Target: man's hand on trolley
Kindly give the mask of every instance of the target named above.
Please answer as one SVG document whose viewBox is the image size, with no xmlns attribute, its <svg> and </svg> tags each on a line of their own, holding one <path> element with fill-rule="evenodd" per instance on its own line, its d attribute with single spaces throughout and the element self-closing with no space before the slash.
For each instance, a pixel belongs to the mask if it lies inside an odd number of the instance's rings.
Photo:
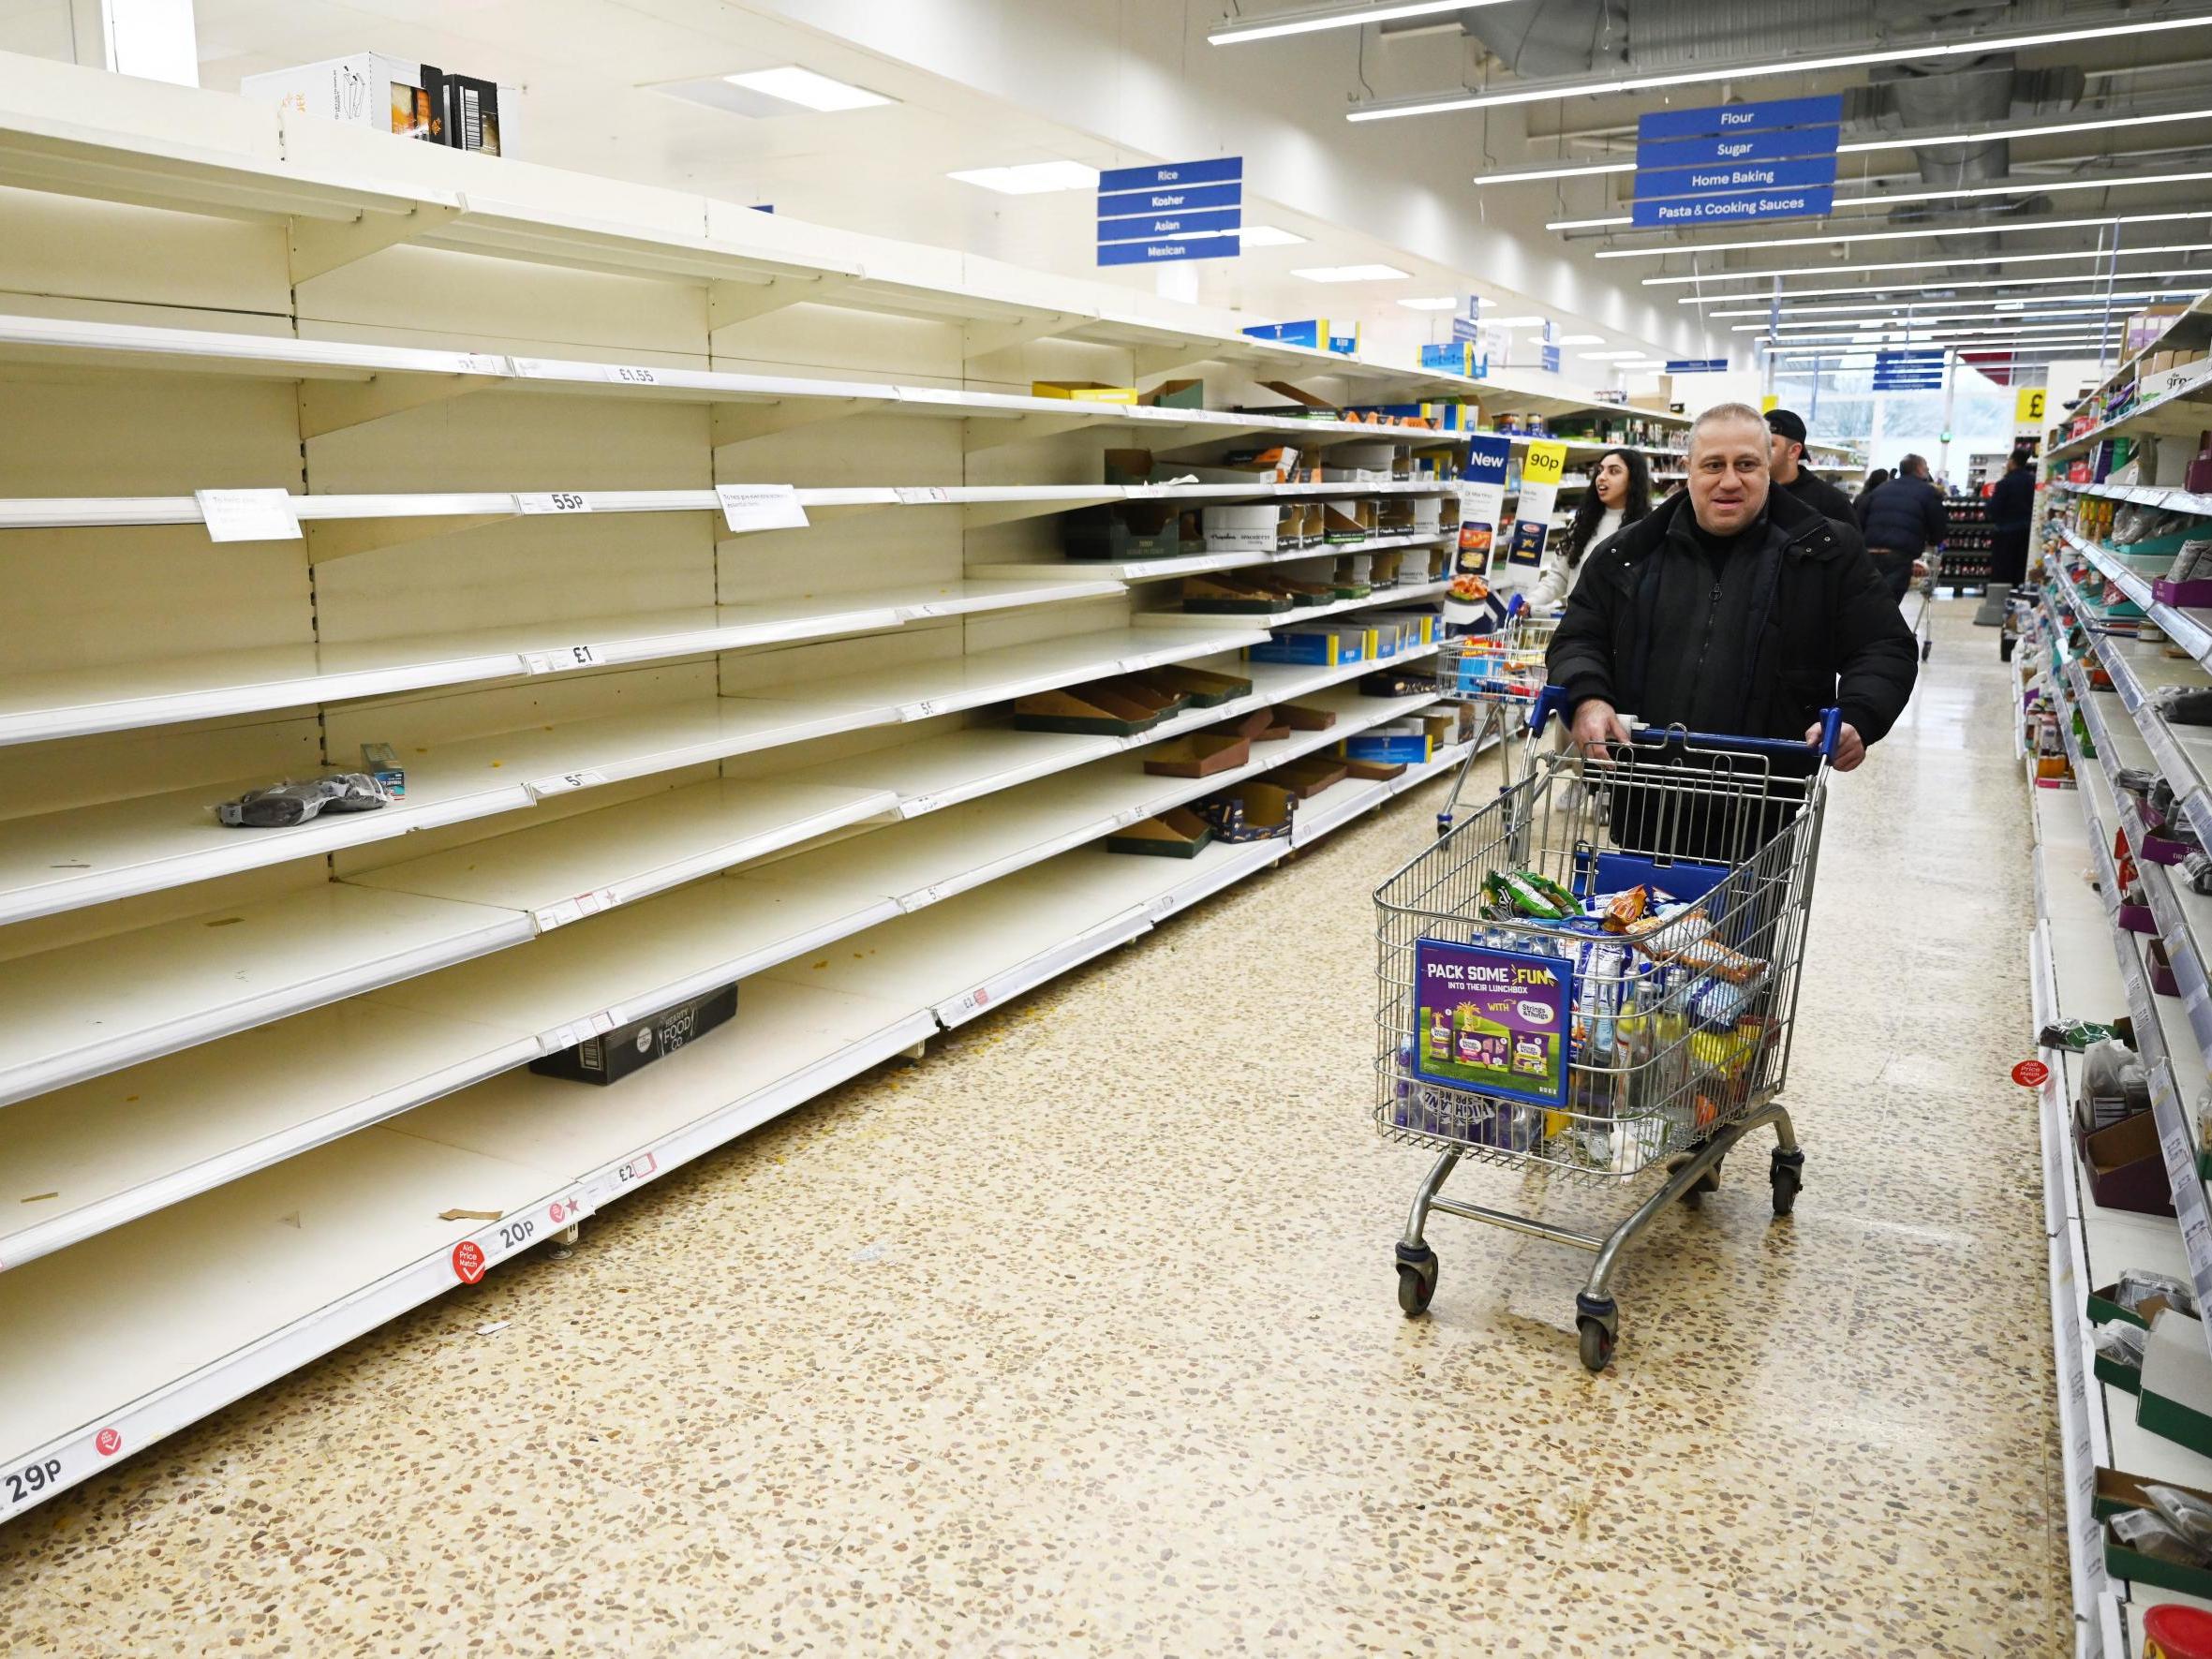
<svg viewBox="0 0 2212 1659">
<path fill-rule="evenodd" d="M 1831 764 L 1838 773 L 1848 773 L 1857 768 L 1866 757 L 1866 748 L 1854 726 L 1843 722 L 1839 726 L 1836 747 Z M 1821 725 L 1817 722 L 1806 730 L 1805 741 L 1818 748 L 1822 740 Z"/>
<path fill-rule="evenodd" d="M 1583 701 L 1575 711 L 1572 725 L 1572 737 L 1579 751 L 1592 760 L 1610 760 L 1611 744 L 1626 745 L 1631 741 L 1631 734 L 1612 705 L 1599 699 L 1593 698 Z"/>
</svg>

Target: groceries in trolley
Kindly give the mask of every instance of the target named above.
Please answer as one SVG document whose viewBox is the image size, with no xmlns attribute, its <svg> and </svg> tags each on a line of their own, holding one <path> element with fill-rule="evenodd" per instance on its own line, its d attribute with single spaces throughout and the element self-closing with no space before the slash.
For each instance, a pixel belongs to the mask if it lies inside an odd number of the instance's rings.
<svg viewBox="0 0 2212 1659">
<path fill-rule="evenodd" d="M 1394 1118 L 1400 1128 L 1626 1175 L 1646 1166 L 1669 1143 L 1727 1118 L 1748 1096 L 1769 1031 L 1761 996 L 1771 965 L 1726 941 L 1744 931 L 1722 888 L 1689 901 L 1644 884 L 1580 897 L 1537 869 L 1491 870 L 1482 878 L 1482 919 L 1509 926 L 1471 925 L 1462 942 L 1424 941 L 1412 1029 L 1400 1049 Z M 1464 965 L 1431 963 L 1428 955 L 1462 956 Z M 1544 1015 L 1558 1009 L 1555 1039 Z"/>
</svg>

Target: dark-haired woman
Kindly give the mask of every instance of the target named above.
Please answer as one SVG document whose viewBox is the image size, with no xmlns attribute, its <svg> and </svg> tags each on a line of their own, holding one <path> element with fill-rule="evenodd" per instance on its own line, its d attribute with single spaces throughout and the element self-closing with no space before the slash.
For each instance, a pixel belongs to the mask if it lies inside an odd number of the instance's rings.
<svg viewBox="0 0 2212 1659">
<path fill-rule="evenodd" d="M 1637 451 L 1617 448 L 1605 451 L 1593 470 L 1591 483 L 1557 547 L 1557 555 L 1548 555 L 1529 596 L 1531 605 L 1540 615 L 1563 604 L 1579 576 L 1584 556 L 1621 528 L 1644 517 L 1651 510 L 1649 467 L 1644 456 Z"/>
<path fill-rule="evenodd" d="M 1893 476 L 1892 469 L 1878 467 L 1870 472 L 1854 500 L 1855 511 L 1863 531 L 1864 527 L 1867 507 L 1875 492 L 1883 484 L 1889 481 Z"/>
</svg>

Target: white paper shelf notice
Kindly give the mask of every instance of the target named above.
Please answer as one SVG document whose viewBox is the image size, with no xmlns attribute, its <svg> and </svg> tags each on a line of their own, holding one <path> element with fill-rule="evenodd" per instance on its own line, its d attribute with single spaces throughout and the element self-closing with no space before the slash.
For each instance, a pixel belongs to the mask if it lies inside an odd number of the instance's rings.
<svg viewBox="0 0 2212 1659">
<path fill-rule="evenodd" d="M 794 486 L 787 484 L 717 484 L 716 492 L 728 529 L 734 533 L 807 527 L 809 522 Z"/>
<path fill-rule="evenodd" d="M 303 535 L 291 496 L 283 489 L 201 489 L 194 493 L 209 537 L 215 542 L 285 541 L 301 540 Z"/>
</svg>

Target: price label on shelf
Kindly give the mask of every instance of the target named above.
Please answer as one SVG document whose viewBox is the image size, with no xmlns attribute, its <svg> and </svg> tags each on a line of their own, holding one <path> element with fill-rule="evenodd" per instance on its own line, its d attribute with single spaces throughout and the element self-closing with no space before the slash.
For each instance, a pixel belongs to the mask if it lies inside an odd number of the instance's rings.
<svg viewBox="0 0 2212 1659">
<path fill-rule="evenodd" d="M 534 795 L 542 796 L 603 785 L 607 780 L 604 774 L 595 770 L 579 770 L 554 775 L 531 781 L 527 787 Z"/>
<path fill-rule="evenodd" d="M 512 360 L 506 357 L 484 354 L 470 353 L 462 355 L 463 373 L 507 377 L 514 372 Z"/>
<path fill-rule="evenodd" d="M 899 713 L 903 722 L 930 718 L 943 711 L 939 700 L 918 700 L 901 707 Z"/>
<path fill-rule="evenodd" d="M 642 365 L 610 364 L 602 366 L 601 374 L 604 380 L 613 384 L 650 386 L 661 383 L 655 370 Z"/>
<path fill-rule="evenodd" d="M 527 671 L 532 674 L 566 672 L 603 665 L 603 659 L 593 645 L 578 644 L 551 651 L 523 653 L 523 659 Z"/>
<path fill-rule="evenodd" d="M 715 490 L 728 527 L 734 534 L 785 528 L 807 527 L 809 523 L 794 486 L 787 484 L 718 484 Z"/>
<path fill-rule="evenodd" d="M 589 497 L 586 493 L 570 491 L 517 493 L 514 497 L 518 512 L 527 515 L 561 513 L 586 513 L 594 511 Z"/>
<path fill-rule="evenodd" d="M 613 1183 L 616 1189 L 631 1186 L 650 1178 L 659 1169 L 656 1155 L 647 1151 L 620 1165 L 613 1173 Z"/>
<path fill-rule="evenodd" d="M 945 896 L 943 889 L 936 885 L 928 885 L 904 896 L 900 900 L 901 908 L 910 912 L 940 902 Z"/>
<path fill-rule="evenodd" d="M 911 818 L 925 815 L 939 809 L 943 804 L 939 796 L 928 794 L 922 794 L 901 801 L 899 809 L 902 817 Z"/>
<path fill-rule="evenodd" d="M 946 504 L 952 499 L 949 488 L 942 486 L 921 486 L 917 487 L 894 487 L 894 495 L 902 505 Z"/>
<path fill-rule="evenodd" d="M 2212 1271 L 2212 1222 L 2208 1222 L 2200 1204 L 2183 1222 L 2183 1237 L 2193 1277 L 2200 1285 L 2204 1284 L 2208 1271 Z"/>
<path fill-rule="evenodd" d="M 988 1006 L 991 999 L 987 987 L 980 986 L 967 994 L 961 999 L 960 1007 L 963 1012 L 979 1012 Z"/>
<path fill-rule="evenodd" d="M 194 492 L 209 539 L 216 542 L 295 541 L 303 538 L 292 496 L 283 489 L 212 489 Z"/>
<path fill-rule="evenodd" d="M 534 916 L 539 931 L 542 933 L 611 909 L 616 901 L 611 890 L 600 889 L 572 897 L 535 911 Z"/>
<path fill-rule="evenodd" d="M 2170 1178 L 2178 1180 L 2184 1173 L 2194 1168 L 2195 1148 L 2185 1124 L 2174 1121 L 2162 1127 L 2160 1137 L 2161 1151 Z"/>
</svg>

